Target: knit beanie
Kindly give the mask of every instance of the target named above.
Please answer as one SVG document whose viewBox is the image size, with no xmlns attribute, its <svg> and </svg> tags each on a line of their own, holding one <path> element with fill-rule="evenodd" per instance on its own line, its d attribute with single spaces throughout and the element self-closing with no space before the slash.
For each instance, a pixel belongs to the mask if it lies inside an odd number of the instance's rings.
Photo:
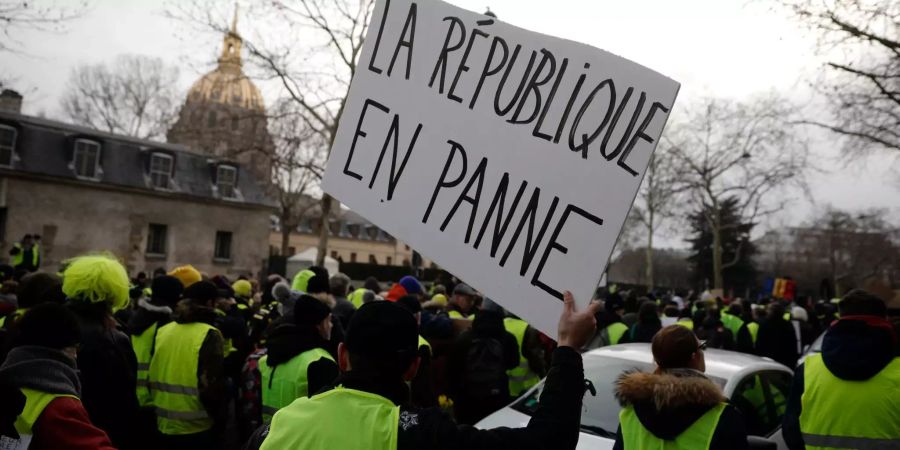
<svg viewBox="0 0 900 450">
<path fill-rule="evenodd" d="M 179 301 L 184 290 L 184 288 L 180 280 L 172 276 L 164 275 L 155 278 L 152 282 L 151 287 L 151 302 L 158 306 L 174 306 Z"/>
<path fill-rule="evenodd" d="M 415 295 L 423 292 L 424 291 L 423 287 L 419 281 L 415 277 L 411 276 L 405 276 L 400 279 L 398 283 L 403 286 L 406 291 L 408 295 Z"/>
<path fill-rule="evenodd" d="M 63 273 L 63 284 L 62 289 L 67 298 L 87 301 L 92 303 L 107 302 L 114 313 L 127 306 L 129 302 L 130 281 L 123 265 L 111 255 L 101 254 L 77 257 L 68 261 L 67 267 Z"/>
<path fill-rule="evenodd" d="M 299 326 L 314 326 L 322 322 L 331 312 L 330 308 L 314 297 L 307 295 L 302 295 L 296 302 L 293 309 L 293 316 L 295 324 Z"/>
<path fill-rule="evenodd" d="M 233 283 L 231 287 L 236 295 L 243 298 L 249 298 L 252 293 L 252 287 L 251 283 L 247 280 L 238 280 Z"/>
<path fill-rule="evenodd" d="M 186 265 L 175 268 L 167 274 L 180 280 L 184 287 L 186 288 L 202 280 L 202 276 L 198 270 L 191 265 Z"/>
<path fill-rule="evenodd" d="M 197 304 L 205 305 L 209 301 L 215 301 L 219 296 L 219 290 L 211 281 L 200 281 L 193 284 L 184 290 L 183 297 L 192 301 Z"/>
<path fill-rule="evenodd" d="M 70 310 L 61 304 L 53 303 L 41 303 L 29 309 L 17 323 L 14 339 L 14 346 L 20 346 L 29 345 L 46 347 L 60 350 L 64 348 L 77 345 L 80 341 L 81 332 L 77 316 Z"/>
</svg>

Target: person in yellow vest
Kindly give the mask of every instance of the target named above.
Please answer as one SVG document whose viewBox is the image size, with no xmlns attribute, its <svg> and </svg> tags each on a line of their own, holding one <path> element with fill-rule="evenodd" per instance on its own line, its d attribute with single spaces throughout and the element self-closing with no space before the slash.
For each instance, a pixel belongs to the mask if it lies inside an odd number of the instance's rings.
<svg viewBox="0 0 900 450">
<path fill-rule="evenodd" d="M 14 244 L 9 252 L 11 264 L 15 270 L 24 270 L 28 272 L 36 272 L 40 266 L 41 260 L 41 255 L 39 242 L 41 236 L 33 236 L 27 233 L 20 242 Z"/>
<path fill-rule="evenodd" d="M 432 374 L 433 351 L 430 342 L 422 336 L 421 320 L 422 318 L 422 305 L 417 296 L 411 295 L 406 295 L 397 300 L 397 304 L 409 312 L 414 316 L 420 334 L 418 339 L 419 343 L 417 355 L 420 360 L 419 368 L 415 376 L 410 382 L 410 404 L 423 408 L 428 407 L 433 407 L 439 405 L 438 397 L 434 389 L 434 385 Z"/>
<path fill-rule="evenodd" d="M 147 436 L 152 432 L 140 419 L 140 409 L 136 392 L 137 361 L 129 336 L 122 331 L 114 316 L 116 312 L 127 307 L 129 303 L 130 281 L 124 266 L 114 256 L 107 254 L 81 256 L 70 260 L 62 275 L 63 281 L 62 291 L 66 296 L 66 304 L 78 317 L 81 325 L 82 339 L 77 360 L 82 386 L 81 399 L 94 424 L 106 431 L 115 446 L 121 449 L 147 449 Z"/>
<path fill-rule="evenodd" d="M 572 295 L 567 291 L 558 329 L 558 347 L 554 352 L 552 364 L 541 395 L 540 405 L 525 428 L 478 429 L 467 426 L 459 426 L 440 408 L 421 409 L 409 405 L 407 381 L 413 378 L 417 369 L 418 334 L 414 317 L 393 302 L 374 302 L 362 305 L 351 320 L 346 341 L 340 345 L 338 362 L 342 373 L 331 389 L 309 398 L 301 398 L 276 413 L 271 424 L 258 429 L 245 446 L 246 450 L 294 449 L 389 450 L 459 449 L 476 450 L 550 448 L 561 450 L 573 450 L 578 443 L 584 387 L 582 358 L 578 351 L 594 333 L 596 304 L 577 312 Z"/>
<path fill-rule="evenodd" d="M 155 348 L 150 364 L 148 378 L 152 403 L 156 411 L 157 427 L 161 437 L 160 447 L 168 450 L 189 449 L 202 450 L 220 448 L 219 441 L 220 432 L 227 416 L 227 396 L 224 372 L 224 339 L 219 331 L 213 325 L 217 316 L 213 307 L 219 292 L 214 284 L 208 281 L 199 281 L 186 288 L 183 295 L 184 299 L 177 305 L 174 315 L 174 321 L 158 329 L 155 341 Z"/>
<path fill-rule="evenodd" d="M 77 349 L 81 336 L 77 317 L 64 306 L 53 303 L 44 303 L 29 310 L 20 321 L 13 343 L 14 347 L 0 368 L 0 385 L 14 388 L 19 395 L 20 408 L 12 429 L 0 429 L 0 448 L 22 450 L 82 450 L 95 449 L 110 450 L 115 449 L 106 433 L 93 424 L 79 397 L 81 388 L 76 365 Z M 3 409 L 14 399 L 0 398 Z"/>
<path fill-rule="evenodd" d="M 446 308 L 448 316 L 452 319 L 471 319 L 470 315 L 475 312 L 477 292 L 467 284 L 461 283 L 454 287 L 452 298 Z"/>
<path fill-rule="evenodd" d="M 517 367 L 506 371 L 509 379 L 509 393 L 512 398 L 518 397 L 540 381 L 544 374 L 544 356 L 543 347 L 537 331 L 526 322 L 514 316 L 507 316 L 503 320 L 505 330 L 516 338 L 519 362 Z"/>
<path fill-rule="evenodd" d="M 597 329 L 597 334 L 588 345 L 586 349 L 591 349 L 605 346 L 618 344 L 623 336 L 629 328 L 622 320 L 622 314 L 625 312 L 624 301 L 619 293 L 611 293 L 603 303 L 603 309 L 598 315 L 597 320 L 598 324 Z"/>
<path fill-rule="evenodd" d="M 619 423 L 614 450 L 659 449 L 680 450 L 714 450 L 748 449 L 747 436 L 743 419 L 735 407 L 729 404 L 720 387 L 705 376 L 704 345 L 692 331 L 680 325 L 672 325 L 663 328 L 652 338 L 651 349 L 657 368 L 651 373 L 636 371 L 624 372 L 615 382 L 615 395 L 622 407 L 619 416 Z"/>
<path fill-rule="evenodd" d="M 131 341 L 137 360 L 137 394 L 139 403 L 142 408 L 151 407 L 148 380 L 149 367 L 152 357 L 156 335 L 159 328 L 171 322 L 174 309 L 180 299 L 184 289 L 182 283 L 175 277 L 165 275 L 152 279 L 151 288 L 152 292 L 149 299 L 141 298 L 138 302 L 138 306 L 129 321 L 128 326 Z"/>
<path fill-rule="evenodd" d="M 900 449 L 900 362 L 896 331 L 887 318 L 887 307 L 882 299 L 862 290 L 852 290 L 838 304 L 840 318 L 826 332 L 822 345 L 822 352 L 809 355 L 796 369 L 783 421 L 783 436 L 790 450 L 829 448 L 850 449 Z"/>
<path fill-rule="evenodd" d="M 317 299 L 304 294 L 297 300 L 293 309 L 293 317 L 278 323 L 269 331 L 267 341 L 267 354 L 259 359 L 258 368 L 260 373 L 261 391 L 262 419 L 264 423 L 269 423 L 275 412 L 299 398 L 313 395 L 334 381 L 338 375 L 338 367 L 332 355 L 326 350 L 332 329 L 331 312 L 327 306 Z"/>
</svg>

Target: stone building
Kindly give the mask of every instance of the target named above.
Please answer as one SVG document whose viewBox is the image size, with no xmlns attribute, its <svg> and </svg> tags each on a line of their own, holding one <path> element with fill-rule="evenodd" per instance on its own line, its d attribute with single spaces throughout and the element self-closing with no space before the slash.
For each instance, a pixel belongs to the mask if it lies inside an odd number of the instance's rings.
<svg viewBox="0 0 900 450">
<path fill-rule="evenodd" d="M 131 273 L 190 263 L 208 273 L 247 274 L 258 272 L 267 253 L 267 237 L 273 208 L 250 172 L 230 160 L 197 154 L 182 146 L 130 138 L 21 114 L 15 110 L 0 110 L 0 260 L 7 259 L 9 248 L 25 234 L 40 234 L 44 270 L 57 271 L 62 261 L 86 252 L 109 251 L 124 261 Z"/>
<path fill-rule="evenodd" d="M 264 102 L 259 90 L 243 72 L 241 55 L 242 39 L 237 32 L 237 10 L 230 31 L 224 36 L 222 49 L 216 68 L 199 79 L 191 86 L 176 122 L 167 134 L 167 142 L 175 144 L 181 144 L 196 151 L 221 159 L 234 161 L 249 169 L 257 179 L 269 183 L 272 177 L 272 155 L 274 151 L 273 141 L 268 131 L 268 124 Z"/>
</svg>

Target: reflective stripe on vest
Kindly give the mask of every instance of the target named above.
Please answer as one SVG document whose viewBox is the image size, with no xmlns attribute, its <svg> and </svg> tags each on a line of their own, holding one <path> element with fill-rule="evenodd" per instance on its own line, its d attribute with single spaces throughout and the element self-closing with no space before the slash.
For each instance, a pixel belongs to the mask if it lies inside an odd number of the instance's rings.
<svg viewBox="0 0 900 450">
<path fill-rule="evenodd" d="M 522 320 L 513 318 L 504 318 L 504 324 L 505 330 L 514 336 L 518 345 L 518 350 L 519 362 L 518 366 L 507 371 L 509 382 L 509 391 L 511 396 L 516 397 L 520 395 L 540 381 L 539 376 L 530 369 L 528 361 L 523 354 L 524 340 L 526 332 L 528 327 L 528 323 Z"/>
<path fill-rule="evenodd" d="M 56 398 L 65 397 L 71 398 L 79 400 L 78 396 L 63 394 L 53 394 L 26 388 L 19 389 L 25 397 L 25 405 L 22 411 L 15 421 L 14 426 L 20 437 L 16 446 L 11 446 L 12 449 L 27 449 L 33 435 L 33 427 L 41 415 L 44 409 Z"/>
<path fill-rule="evenodd" d="M 210 331 L 218 332 L 215 327 L 202 323 L 181 324 L 172 322 L 158 329 L 155 341 L 155 350 L 150 363 L 148 380 L 152 403 L 155 407 L 157 418 L 157 427 L 162 434 L 171 435 L 181 435 L 198 433 L 212 428 L 214 422 L 208 415 L 199 398 L 198 377 L 199 354 L 203 343 Z"/>
<path fill-rule="evenodd" d="M 876 375 L 866 381 L 851 381 L 840 379 L 830 372 L 822 359 L 822 354 L 809 355 L 804 363 L 804 390 L 801 401 L 800 429 L 808 449 L 836 447 L 873 449 L 884 448 L 900 448 L 900 402 L 897 395 L 900 391 L 900 358 L 895 358 Z"/>
<path fill-rule="evenodd" d="M 263 422 L 269 423 L 274 413 L 299 398 L 308 396 L 308 368 L 310 364 L 323 358 L 334 361 L 332 357 L 325 349 L 315 348 L 299 354 L 287 361 L 274 367 L 268 365 L 268 355 L 261 357 L 258 362 L 258 367 L 261 377 L 261 401 L 263 409 Z"/>
<path fill-rule="evenodd" d="M 131 335 L 131 342 L 137 361 L 137 385 L 136 390 L 138 401 L 140 406 L 147 406 L 151 405 L 151 396 L 148 387 L 149 368 L 153 350 L 153 346 L 159 324 L 155 322 L 139 335 Z"/>
<path fill-rule="evenodd" d="M 386 398 L 366 392 L 338 387 L 332 390 L 307 398 L 300 398 L 277 412 L 274 416 L 267 436 L 259 450 L 306 449 L 377 450 L 396 450 L 401 409 Z M 418 419 L 411 416 L 410 421 Z M 347 424 L 353 424 L 348 430 Z"/>
<path fill-rule="evenodd" d="M 615 345 L 619 343 L 622 337 L 628 330 L 628 326 L 621 322 L 615 322 L 605 327 L 609 338 L 610 345 Z"/>
<path fill-rule="evenodd" d="M 665 441 L 655 436 L 642 425 L 635 412 L 633 406 L 627 406 L 621 410 L 619 416 L 624 450 L 692 450 L 709 449 L 711 441 L 718 424 L 720 417 L 726 406 L 725 402 L 721 403 L 708 411 L 682 432 L 673 441 Z"/>
</svg>

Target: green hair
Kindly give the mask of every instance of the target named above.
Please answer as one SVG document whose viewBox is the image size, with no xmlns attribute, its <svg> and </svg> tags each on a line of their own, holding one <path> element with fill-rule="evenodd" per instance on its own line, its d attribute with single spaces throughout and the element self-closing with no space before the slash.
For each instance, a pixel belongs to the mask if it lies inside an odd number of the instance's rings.
<svg viewBox="0 0 900 450">
<path fill-rule="evenodd" d="M 114 312 L 124 308 L 129 304 L 130 298 L 129 294 L 130 282 L 125 268 L 112 254 L 96 254 L 77 257 L 66 262 L 67 266 L 63 274 L 63 292 L 69 299 L 78 299 L 92 303 L 107 302 Z"/>
</svg>

